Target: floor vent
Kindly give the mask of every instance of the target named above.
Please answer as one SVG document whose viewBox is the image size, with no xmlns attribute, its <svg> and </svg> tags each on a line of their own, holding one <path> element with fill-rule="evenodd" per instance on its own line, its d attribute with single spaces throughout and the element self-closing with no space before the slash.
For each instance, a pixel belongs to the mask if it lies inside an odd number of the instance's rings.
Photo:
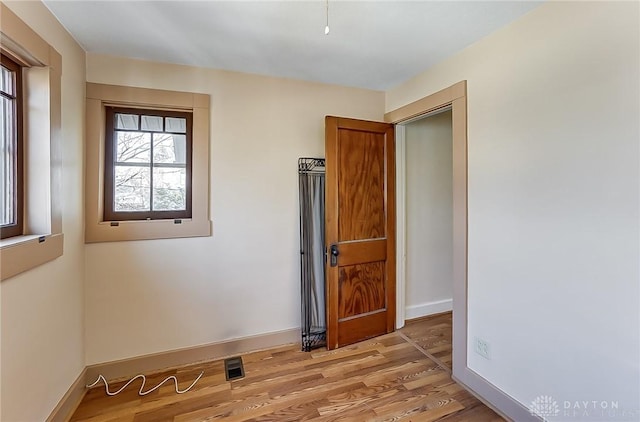
<svg viewBox="0 0 640 422">
<path fill-rule="evenodd" d="M 232 357 L 234 358 L 229 358 L 224 361 L 226 380 L 229 381 L 242 378 L 245 376 L 244 371 L 242 359 L 241 357 Z"/>
</svg>

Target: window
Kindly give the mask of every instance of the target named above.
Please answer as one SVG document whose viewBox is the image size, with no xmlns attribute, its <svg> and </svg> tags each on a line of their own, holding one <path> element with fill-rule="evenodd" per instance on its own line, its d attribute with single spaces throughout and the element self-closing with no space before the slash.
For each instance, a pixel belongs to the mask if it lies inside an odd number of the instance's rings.
<svg viewBox="0 0 640 422">
<path fill-rule="evenodd" d="M 168 111 L 106 107 L 106 115 L 104 195 L 104 221 L 171 219 L 182 219 L 191 218 L 191 145 L 192 117 L 191 113 Z"/>
<path fill-rule="evenodd" d="M 62 168 L 61 85 L 62 56 L 3 3 L 0 2 L 0 48 L 2 57 L 0 98 L 2 102 L 0 160 L 1 225 L 13 221 L 13 229 L 22 231 L 8 234 L 1 226 L 0 253 L 0 279 L 4 280 L 62 256 L 64 247 L 64 235 L 62 231 L 63 202 L 61 190 Z M 16 126 L 12 128 L 14 119 L 9 115 L 15 110 Z M 17 143 L 15 152 L 10 152 L 14 139 Z"/>
<path fill-rule="evenodd" d="M 21 66 L 6 56 L 1 54 L 0 93 L 0 119 L 2 125 L 0 131 L 0 188 L 0 239 L 23 235 L 23 170 L 22 165 L 23 161 L 22 118 L 22 71 Z"/>
<path fill-rule="evenodd" d="M 211 236 L 212 229 L 209 214 L 209 142 L 210 96 L 206 94 L 91 83 L 86 83 L 85 243 Z"/>
</svg>

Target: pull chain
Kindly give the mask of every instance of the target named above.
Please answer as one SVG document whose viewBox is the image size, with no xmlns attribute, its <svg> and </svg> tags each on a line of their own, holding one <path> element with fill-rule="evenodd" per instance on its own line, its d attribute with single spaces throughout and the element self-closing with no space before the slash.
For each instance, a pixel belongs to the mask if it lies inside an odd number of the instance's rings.
<svg viewBox="0 0 640 422">
<path fill-rule="evenodd" d="M 329 24 L 329 0 L 326 0 L 326 21 L 325 32 L 324 30 L 325 35 L 328 35 L 330 31 Z"/>
</svg>

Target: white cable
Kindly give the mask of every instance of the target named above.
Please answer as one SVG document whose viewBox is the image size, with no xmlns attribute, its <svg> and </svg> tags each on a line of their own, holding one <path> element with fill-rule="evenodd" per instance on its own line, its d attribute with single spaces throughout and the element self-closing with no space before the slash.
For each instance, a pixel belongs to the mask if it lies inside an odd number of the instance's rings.
<svg viewBox="0 0 640 422">
<path fill-rule="evenodd" d="M 184 390 L 180 391 L 178 388 L 178 382 L 176 377 L 172 375 L 166 378 L 160 383 L 156 386 L 149 390 L 145 392 L 143 390 L 145 385 L 146 379 L 145 375 L 140 374 L 128 381 L 125 385 L 115 392 L 111 393 L 109 390 L 108 381 L 100 374 L 95 382 L 85 387 L 89 388 L 94 386 L 101 380 L 104 382 L 106 394 L 110 396 L 114 396 L 118 394 L 126 388 L 130 384 L 138 378 L 142 378 L 142 384 L 138 394 L 142 396 L 146 395 L 154 391 L 164 384 L 168 379 L 173 379 L 175 386 L 175 390 L 177 394 L 182 394 L 188 392 L 197 382 L 201 378 L 205 371 L 202 371 L 189 387 Z"/>
</svg>

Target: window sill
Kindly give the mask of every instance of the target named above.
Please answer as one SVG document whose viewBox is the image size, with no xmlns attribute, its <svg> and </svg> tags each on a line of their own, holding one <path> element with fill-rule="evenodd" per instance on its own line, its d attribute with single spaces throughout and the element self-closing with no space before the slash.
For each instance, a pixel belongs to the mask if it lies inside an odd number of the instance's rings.
<svg viewBox="0 0 640 422">
<path fill-rule="evenodd" d="M 211 221 L 207 220 L 183 219 L 177 225 L 174 220 L 143 220 L 119 221 L 117 226 L 108 221 L 104 222 L 98 222 L 86 225 L 85 230 L 85 243 L 143 240 L 164 239 L 192 237 L 202 237 L 211 236 Z"/>
<path fill-rule="evenodd" d="M 18 274 L 36 267 L 60 257 L 63 253 L 63 242 L 64 236 L 61 234 L 44 235 L 30 235 L 18 236 L 6 239 L 0 240 L 0 280 L 5 280 Z"/>
<path fill-rule="evenodd" d="M 16 236 L 4 239 L 0 239 L 0 250 L 4 250 L 6 248 L 11 247 L 17 244 L 21 244 L 22 243 L 31 241 L 40 237 L 40 235 L 23 235 L 19 236 Z"/>
</svg>

